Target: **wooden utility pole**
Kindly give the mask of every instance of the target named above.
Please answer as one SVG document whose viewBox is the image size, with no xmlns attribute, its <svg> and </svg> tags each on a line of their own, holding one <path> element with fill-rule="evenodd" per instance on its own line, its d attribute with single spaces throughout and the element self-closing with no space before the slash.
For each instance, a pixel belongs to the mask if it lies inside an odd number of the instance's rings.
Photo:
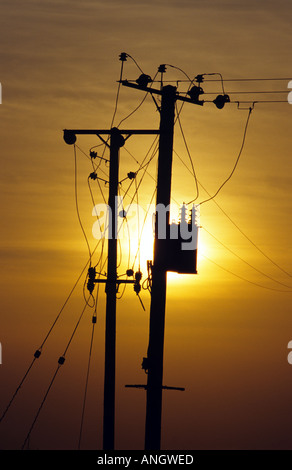
<svg viewBox="0 0 292 470">
<path fill-rule="evenodd" d="M 108 205 L 109 207 L 109 226 L 108 249 L 107 279 L 106 286 L 106 321 L 105 344 L 105 359 L 104 382 L 104 405 L 103 428 L 103 450 L 114 450 L 115 424 L 115 381 L 116 359 L 116 300 L 117 278 L 117 221 L 118 207 L 117 207 L 119 164 L 119 149 L 124 145 L 124 140 L 117 128 L 111 130 L 110 151 L 109 193 Z"/>
<path fill-rule="evenodd" d="M 166 242 L 158 237 L 158 231 L 159 217 L 156 212 L 154 251 L 154 257 L 152 269 L 152 279 L 149 336 L 148 362 L 147 400 L 146 413 L 145 450 L 160 450 L 161 430 L 162 398 L 163 374 L 163 361 L 166 295 L 167 281 L 167 272 L 165 268 L 159 261 L 160 252 L 164 252 L 160 245 Z M 176 88 L 172 86 L 166 86 L 162 90 L 160 133 L 158 164 L 156 208 L 160 203 L 166 208 L 170 206 L 171 194 L 172 158 L 173 150 L 173 136 L 176 94 Z M 166 224 L 169 225 L 169 213 L 167 211 Z"/>
<path fill-rule="evenodd" d="M 108 146 L 107 142 L 101 137 L 104 134 L 110 135 L 110 146 L 109 196 L 108 200 L 109 218 L 108 253 L 107 275 L 107 279 L 95 279 L 95 275 L 90 280 L 93 289 L 94 283 L 106 283 L 106 317 L 105 340 L 105 359 L 104 382 L 104 405 L 103 428 L 103 450 L 114 450 L 115 446 L 115 383 L 116 361 L 116 300 L 117 286 L 122 283 L 131 283 L 135 286 L 140 282 L 135 279 L 131 280 L 125 280 L 117 279 L 117 266 L 118 206 L 119 162 L 119 150 L 124 145 L 125 139 L 133 135 L 146 135 L 159 134 L 159 130 L 120 130 L 116 128 L 108 130 L 96 130 L 64 129 L 64 140 L 69 145 L 75 144 L 76 140 L 76 135 L 97 135 Z"/>
<path fill-rule="evenodd" d="M 158 225 L 161 229 L 162 220 L 159 220 L 157 211 L 155 223 L 154 257 L 152 268 L 151 299 L 148 354 L 145 367 L 148 373 L 148 379 L 145 388 L 147 393 L 145 439 L 145 450 L 159 450 L 161 445 L 162 389 L 178 389 L 180 388 L 163 386 L 163 365 L 166 297 L 168 264 L 165 257 L 167 250 L 166 239 L 159 238 Z M 147 86 L 147 81 L 143 75 L 134 83 L 125 80 L 121 83 L 128 87 L 144 90 L 152 94 L 157 94 L 161 96 L 160 118 L 160 132 L 158 166 L 156 210 L 160 206 L 165 209 L 169 208 L 171 199 L 172 159 L 173 151 L 173 143 L 175 112 L 175 105 L 177 100 L 183 101 L 202 106 L 204 102 L 199 100 L 202 89 L 197 86 L 193 86 L 189 93 L 190 98 L 178 94 L 176 88 L 170 85 L 164 86 L 159 90 Z M 167 212 L 164 222 L 166 226 L 162 228 L 162 232 L 168 234 L 169 222 L 169 212 Z M 160 70 L 165 71 L 162 65 Z"/>
</svg>

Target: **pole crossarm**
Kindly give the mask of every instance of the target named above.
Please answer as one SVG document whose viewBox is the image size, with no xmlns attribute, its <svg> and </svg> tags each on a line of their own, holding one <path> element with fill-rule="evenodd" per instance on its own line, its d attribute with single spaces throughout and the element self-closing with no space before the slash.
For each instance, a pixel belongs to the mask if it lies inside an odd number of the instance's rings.
<svg viewBox="0 0 292 470">
<path fill-rule="evenodd" d="M 107 279 L 97 279 L 92 282 L 97 283 L 105 283 L 116 282 L 116 284 L 123 284 L 121 283 L 130 284 L 134 284 L 137 282 L 134 280 L 119 280 L 117 279 L 116 281 L 112 281 Z"/>
<path fill-rule="evenodd" d="M 135 83 L 130 82 L 126 80 L 121 80 L 121 84 L 128 87 L 137 89 L 148 92 L 152 94 L 155 94 L 162 95 L 162 90 L 151 88 L 153 87 L 142 86 Z M 179 95 L 177 91 L 176 93 L 176 100 L 183 101 L 194 104 L 202 106 L 204 103 L 204 101 L 195 99 L 188 98 L 184 96 Z"/>
<path fill-rule="evenodd" d="M 111 135 L 112 133 L 112 129 L 108 130 L 102 129 L 64 129 L 63 131 L 64 135 L 64 139 L 66 143 L 70 143 L 66 141 L 67 136 L 68 137 L 72 137 L 78 135 Z M 119 133 L 122 135 L 156 135 L 160 134 L 160 130 L 158 129 L 146 129 L 142 130 L 138 129 L 120 130 L 119 128 Z"/>
</svg>

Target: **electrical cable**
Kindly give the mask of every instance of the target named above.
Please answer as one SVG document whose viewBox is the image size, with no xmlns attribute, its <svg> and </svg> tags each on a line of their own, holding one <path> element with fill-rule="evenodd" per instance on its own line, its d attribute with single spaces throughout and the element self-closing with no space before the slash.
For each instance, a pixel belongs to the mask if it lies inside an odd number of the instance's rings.
<svg viewBox="0 0 292 470">
<path fill-rule="evenodd" d="M 138 234 L 138 240 L 141 240 L 140 227 L 140 222 L 139 205 L 139 201 L 138 192 L 137 181 L 135 177 L 136 196 L 137 206 L 137 216 Z M 138 269 L 140 272 L 140 265 L 141 253 L 139 248 L 138 257 Z"/>
<path fill-rule="evenodd" d="M 250 237 L 248 237 L 244 231 L 239 227 L 223 209 L 217 202 L 218 201 L 214 200 L 213 201 L 222 212 L 228 219 L 236 228 L 254 247 L 255 248 L 268 260 L 275 266 L 284 273 L 290 277 L 292 277 L 292 275 L 285 270 L 276 262 L 263 251 L 257 244 L 252 241 Z"/>
<path fill-rule="evenodd" d="M 285 287 L 289 289 L 292 289 L 292 287 L 279 281 L 268 275 L 251 264 L 245 260 L 233 251 L 227 246 L 223 243 L 216 237 L 211 233 L 203 226 L 204 227 L 200 227 L 214 239 L 222 246 L 231 253 L 247 265 L 262 275 L 276 283 Z"/>
<path fill-rule="evenodd" d="M 75 195 L 75 200 L 77 215 L 79 223 L 85 239 L 88 249 L 90 261 L 90 265 L 91 263 L 91 261 L 92 255 L 88 239 L 82 223 L 80 215 L 78 202 L 77 179 L 77 162 L 76 147 L 74 143 L 74 171 L 75 179 L 74 177 Z"/>
<path fill-rule="evenodd" d="M 33 421 L 26 437 L 22 445 L 21 450 L 24 450 L 25 447 L 30 438 L 32 432 L 40 413 L 43 407 L 49 393 L 56 378 L 58 372 L 61 366 L 62 365 L 58 364 L 57 368 L 53 376 L 45 394 L 37 412 Z"/>
<path fill-rule="evenodd" d="M 290 290 L 286 290 L 278 289 L 266 286 L 264 286 L 255 282 L 249 280 L 240 276 L 233 272 L 223 267 L 203 254 L 201 254 L 203 257 L 218 267 L 230 274 L 244 281 L 261 288 L 274 291 L 280 292 L 291 293 L 292 291 Z"/>
<path fill-rule="evenodd" d="M 199 191 L 197 178 L 193 162 L 188 146 L 186 140 L 184 132 L 182 126 L 178 111 L 177 107 L 177 103 L 176 105 L 177 113 L 177 120 L 179 124 L 180 129 L 182 136 L 186 149 L 191 165 L 195 181 L 196 189 L 197 194 L 195 199 L 191 202 L 194 202 L 199 196 Z"/>
<path fill-rule="evenodd" d="M 289 78 L 242 78 L 224 79 L 224 82 L 240 82 L 259 81 L 290 81 L 291 77 Z M 189 76 L 187 80 L 181 80 L 183 79 L 177 80 L 163 80 L 167 83 L 189 82 Z M 204 80 L 204 82 L 221 82 L 221 79 L 206 79 L 208 80 Z M 183 73 L 186 75 L 185 71 Z M 161 82 L 159 81 L 157 80 L 157 82 Z"/>
<path fill-rule="evenodd" d="M 250 244 L 251 244 L 269 261 L 281 271 L 290 277 L 292 277 L 292 275 L 285 270 L 276 262 L 270 257 L 255 243 L 251 240 L 251 239 L 233 220 L 219 204 L 214 198 L 212 201 L 218 208 L 223 214 L 234 226 L 247 240 Z M 183 160 L 175 149 L 174 148 L 174 152 L 178 157 L 193 177 L 192 171 L 190 169 Z M 210 193 L 207 190 L 198 180 L 198 183 L 207 194 L 211 197 Z"/>
<path fill-rule="evenodd" d="M 0 419 L 0 423 L 1 423 L 15 399 L 18 393 L 30 372 L 35 362 L 40 356 L 44 346 L 52 332 L 54 328 L 62 313 L 70 299 L 90 261 L 89 258 L 85 265 L 74 284 L 65 301 L 58 313 L 53 323 L 49 329 L 46 335 L 39 348 L 36 350 L 34 358 L 29 366 L 11 398 L 2 415 Z M 101 240 L 99 240 L 92 253 L 93 255 L 99 245 Z"/>
<path fill-rule="evenodd" d="M 114 110 L 110 127 L 111 130 L 113 127 L 114 121 L 117 111 L 119 98 L 121 85 L 123 75 L 124 61 L 121 61 L 121 65 L 120 76 L 118 84 L 117 92 L 116 97 Z"/>
<path fill-rule="evenodd" d="M 132 111 L 122 119 L 121 120 L 117 126 L 119 128 L 121 124 L 127 120 L 129 118 L 136 113 L 145 101 L 150 92 L 148 91 L 147 91 L 139 104 L 135 107 L 133 111 Z M 159 72 L 157 72 L 154 77 L 153 81 L 152 82 L 149 86 L 150 89 L 154 81 L 158 73 Z M 155 101 L 156 107 L 157 105 Z M 153 96 L 152 97 L 153 99 Z"/>
<path fill-rule="evenodd" d="M 58 361 L 58 365 L 54 374 L 50 382 L 46 392 L 34 418 L 22 446 L 21 450 L 23 450 L 25 446 L 29 439 L 35 425 L 42 409 L 47 399 L 49 393 L 51 389 L 56 378 L 58 372 L 65 361 L 65 357 L 70 345 L 71 345 L 74 336 L 76 332 L 87 306 L 86 302 L 85 305 L 74 328 L 70 338 L 63 354 L 59 359 Z"/>
<path fill-rule="evenodd" d="M 154 191 L 151 198 L 149 205 L 148 203 L 148 208 L 144 217 L 144 218 L 141 230 L 141 235 L 138 241 L 138 247 L 133 263 L 132 268 L 134 271 L 134 267 L 138 253 L 140 250 L 141 244 L 141 240 L 143 232 L 149 212 L 150 208 L 151 208 L 152 202 L 156 193 L 157 189 L 157 187 L 155 187 Z"/>
<path fill-rule="evenodd" d="M 225 95 L 224 84 L 223 77 L 221 73 L 205 73 L 201 75 L 203 76 L 207 75 L 209 76 L 214 75 L 218 75 L 220 76 L 220 80 L 222 88 L 223 95 Z M 205 82 L 205 79 L 204 80 Z"/>
<path fill-rule="evenodd" d="M 97 309 L 98 299 L 99 293 L 100 283 L 97 283 L 97 291 L 95 305 L 95 309 L 94 313 L 92 317 L 92 327 L 90 343 L 88 360 L 87 369 L 83 402 L 81 417 L 79 436 L 78 445 L 78 450 L 80 450 L 81 446 L 81 442 L 84 422 L 86 405 L 87 396 L 89 380 L 90 371 L 92 354 L 93 345 L 95 329 L 97 318 Z M 97 277 L 100 278 L 100 275 Z"/>
<path fill-rule="evenodd" d="M 136 113 L 145 101 L 149 93 L 150 92 L 146 92 L 143 98 L 139 104 L 135 107 L 133 111 L 132 111 L 125 117 L 120 121 L 117 127 L 119 128 L 121 124 L 129 118 Z"/>
<path fill-rule="evenodd" d="M 245 126 L 242 142 L 241 147 L 234 166 L 230 174 L 227 179 L 223 182 L 214 195 L 207 199 L 206 199 L 199 203 L 199 205 L 201 205 L 214 199 L 229 180 L 230 180 L 234 173 L 237 166 L 243 150 L 245 144 L 247 131 L 250 118 L 252 110 L 252 108 L 249 108 L 249 110 Z M 196 200 L 194 199 L 187 204 L 190 204 Z"/>
<path fill-rule="evenodd" d="M 126 53 L 126 56 L 130 58 L 135 64 L 142 74 L 144 73 L 142 69 L 137 62 L 130 54 Z"/>
<path fill-rule="evenodd" d="M 80 430 L 79 435 L 78 446 L 78 450 L 80 450 L 81 444 L 82 435 L 84 422 L 85 412 L 86 403 L 88 387 L 90 370 L 91 362 L 92 351 L 93 345 L 95 328 L 96 320 L 93 319 L 97 317 L 93 317 L 92 322 L 92 327 L 90 343 L 87 370 L 84 395 L 82 411 L 81 418 Z"/>
</svg>

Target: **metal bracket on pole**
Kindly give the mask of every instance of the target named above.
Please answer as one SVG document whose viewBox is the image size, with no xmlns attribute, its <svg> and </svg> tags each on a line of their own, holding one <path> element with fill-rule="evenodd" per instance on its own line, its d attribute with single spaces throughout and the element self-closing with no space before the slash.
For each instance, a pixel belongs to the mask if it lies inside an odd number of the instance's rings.
<svg viewBox="0 0 292 470">
<path fill-rule="evenodd" d="M 185 388 L 181 387 L 163 386 L 162 385 L 162 389 L 165 390 L 183 391 L 185 391 Z M 125 385 L 125 388 L 135 388 L 147 390 L 147 384 L 145 384 L 139 385 L 136 384 L 132 385 Z"/>
</svg>

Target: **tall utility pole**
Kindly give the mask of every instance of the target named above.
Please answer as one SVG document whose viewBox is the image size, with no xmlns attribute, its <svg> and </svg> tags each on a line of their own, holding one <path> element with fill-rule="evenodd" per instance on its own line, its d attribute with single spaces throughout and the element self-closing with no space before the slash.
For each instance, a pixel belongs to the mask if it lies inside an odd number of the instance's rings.
<svg viewBox="0 0 292 470">
<path fill-rule="evenodd" d="M 155 223 L 154 257 L 152 268 L 152 278 L 148 353 L 147 362 L 148 378 L 146 388 L 147 395 L 146 412 L 145 441 L 145 450 L 159 450 L 161 445 L 162 389 L 180 389 L 175 387 L 163 387 L 163 366 L 164 344 L 165 316 L 168 263 L 165 257 L 168 251 L 166 239 L 159 239 L 158 226 L 162 226 L 157 213 Z M 198 99 L 203 90 L 198 86 L 194 85 L 188 94 L 190 98 L 178 95 L 176 88 L 170 85 L 164 86 L 159 90 L 146 86 L 143 74 L 136 84 L 126 80 L 121 83 L 126 86 L 147 91 L 152 94 L 161 95 L 160 119 L 160 134 L 158 164 L 156 209 L 160 205 L 169 209 L 171 198 L 172 160 L 175 111 L 175 102 L 179 100 L 202 106 L 204 102 Z M 166 225 L 164 233 L 168 233 L 169 221 L 169 212 L 167 212 L 165 221 Z M 160 66 L 160 70 L 164 71 L 164 66 Z"/>
<path fill-rule="evenodd" d="M 108 258 L 107 271 L 106 294 L 106 322 L 105 345 L 104 395 L 103 437 L 103 450 L 114 450 L 115 423 L 115 386 L 116 354 L 116 305 L 117 267 L 117 223 L 118 207 L 117 207 L 119 164 L 119 150 L 124 144 L 124 140 L 117 128 L 113 128 L 111 133 L 110 148 L 109 198 L 107 203 L 110 209 L 109 218 Z"/>
<path fill-rule="evenodd" d="M 64 140 L 69 145 L 75 144 L 76 140 L 76 135 L 96 135 L 108 146 L 106 141 L 101 136 L 105 134 L 110 136 L 110 161 L 109 184 L 109 196 L 108 200 L 109 216 L 108 251 L 107 279 L 95 279 L 95 271 L 90 275 L 89 280 L 93 290 L 94 283 L 106 283 L 106 316 L 105 339 L 105 359 L 104 382 L 103 450 L 114 450 L 115 446 L 115 388 L 116 356 L 116 300 L 117 286 L 122 283 L 130 283 L 137 286 L 137 279 L 131 280 L 125 280 L 117 279 L 117 267 L 118 205 L 119 163 L 119 150 L 124 145 L 125 139 L 132 135 L 151 134 L 159 134 L 159 130 L 118 130 L 116 127 L 109 130 L 88 130 L 64 129 Z"/>
<path fill-rule="evenodd" d="M 160 450 L 161 428 L 162 398 L 163 374 L 163 362 L 165 315 L 167 272 L 163 264 L 159 262 L 160 253 L 164 252 L 160 245 L 166 242 L 158 238 L 158 214 L 156 214 L 155 228 L 154 257 L 152 269 L 152 279 L 148 357 L 147 405 L 146 412 L 145 450 Z M 171 199 L 171 186 L 174 120 L 175 114 L 176 88 L 172 86 L 167 86 L 162 89 L 159 150 L 158 163 L 157 186 L 157 191 L 156 208 L 161 203 L 165 208 L 169 207 Z M 169 213 L 167 211 L 166 224 L 169 225 Z"/>
</svg>

